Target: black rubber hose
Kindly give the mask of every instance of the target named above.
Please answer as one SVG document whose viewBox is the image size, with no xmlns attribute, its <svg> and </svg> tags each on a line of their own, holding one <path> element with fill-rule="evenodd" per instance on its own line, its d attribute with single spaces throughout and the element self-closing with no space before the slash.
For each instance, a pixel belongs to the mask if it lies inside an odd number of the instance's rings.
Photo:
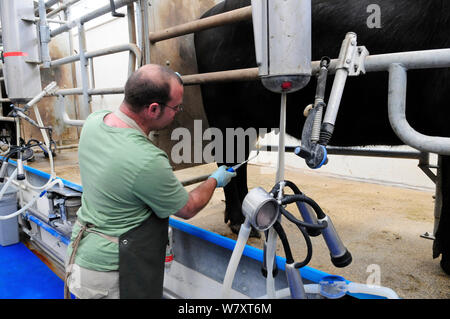
<svg viewBox="0 0 450 319">
<path fill-rule="evenodd" d="M 285 253 L 286 259 L 286 263 L 290 264 L 294 263 L 294 261 L 288 240 L 283 228 L 277 220 L 273 226 L 279 237 L 283 245 Z M 295 262 L 294 267 L 298 269 L 307 265 L 311 261 L 313 251 L 312 244 L 310 238 L 303 227 L 297 225 L 303 236 L 304 236 L 307 248 L 307 255 L 302 262 Z"/>
<path fill-rule="evenodd" d="M 291 222 L 299 226 L 312 229 L 321 229 L 319 230 L 326 228 L 328 225 L 326 221 L 321 222 L 323 223 L 317 224 L 313 224 L 304 222 L 296 218 L 288 211 L 285 208 L 281 207 L 280 206 L 281 213 Z"/>
<path fill-rule="evenodd" d="M 290 264 L 294 263 L 294 261 L 287 237 L 285 232 L 281 225 L 278 221 L 276 221 L 273 226 L 279 237 L 282 243 L 285 253 L 286 259 L 286 263 Z"/>
<path fill-rule="evenodd" d="M 286 182 L 285 180 L 285 185 L 290 188 L 291 188 L 291 189 L 294 193 L 295 194 L 301 194 L 301 195 L 303 194 L 297 186 L 292 182 L 287 180 Z"/>
<path fill-rule="evenodd" d="M 304 228 L 298 225 L 297 226 L 301 232 L 305 240 L 305 242 L 307 246 L 307 255 L 303 261 L 295 263 L 294 267 L 298 269 L 307 265 L 310 261 L 312 257 L 313 250 L 311 241 L 310 237 L 307 232 Z"/>
<path fill-rule="evenodd" d="M 312 199 L 303 194 L 299 189 L 293 182 L 286 180 L 284 182 L 287 187 L 291 188 L 291 189 L 294 193 L 294 195 L 286 195 L 286 197 L 282 200 L 282 204 L 288 204 L 292 203 L 297 200 L 289 198 L 293 196 L 299 195 L 298 200 L 298 201 L 302 201 L 308 203 L 313 208 L 316 213 L 316 214 L 319 219 L 322 219 L 326 217 L 326 215 L 322 210 L 318 204 Z M 270 192 L 274 197 L 275 197 L 279 190 L 280 184 L 280 182 L 274 186 Z M 285 202 L 286 200 L 290 201 L 286 203 Z"/>
<path fill-rule="evenodd" d="M 305 202 L 311 206 L 315 212 L 318 218 L 318 219 L 322 219 L 326 217 L 326 215 L 317 203 L 312 199 L 302 194 L 297 194 L 293 195 L 288 195 L 283 198 L 280 205 L 284 205 L 299 201 Z"/>
<path fill-rule="evenodd" d="M 300 190 L 293 182 L 286 180 L 284 182 L 287 187 L 291 188 L 291 189 L 294 193 L 295 194 L 303 194 Z M 278 193 L 280 185 L 281 182 L 279 182 L 272 188 L 273 189 L 269 192 L 275 196 Z"/>
</svg>

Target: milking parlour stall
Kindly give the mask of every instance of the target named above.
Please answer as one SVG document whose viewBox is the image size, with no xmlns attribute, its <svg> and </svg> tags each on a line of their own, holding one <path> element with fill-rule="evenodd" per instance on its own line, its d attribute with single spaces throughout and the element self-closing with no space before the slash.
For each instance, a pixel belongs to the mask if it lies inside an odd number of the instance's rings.
<svg viewBox="0 0 450 319">
<path fill-rule="evenodd" d="M 223 164 L 237 175 L 223 188 L 217 188 L 211 200 L 197 216 L 186 220 L 171 215 L 167 239 L 162 302 L 152 303 L 179 317 L 268 316 L 300 305 L 298 299 L 354 301 L 358 299 L 448 299 L 450 295 L 450 128 L 448 124 L 450 93 L 450 2 L 442 0 L 418 1 L 394 0 L 216 0 L 38 0 L 1 0 L 0 5 L 1 28 L 0 201 L 0 299 L 64 299 L 64 283 L 68 249 L 83 197 L 78 158 L 78 142 L 88 115 L 101 110 L 115 112 L 123 101 L 126 79 L 144 64 L 158 64 L 175 71 L 184 85 L 183 108 L 168 127 L 149 133 L 148 140 L 166 153 L 175 175 L 189 192 Z M 99 170 L 107 163 L 98 160 Z M 117 186 L 128 182 L 116 179 Z"/>
</svg>

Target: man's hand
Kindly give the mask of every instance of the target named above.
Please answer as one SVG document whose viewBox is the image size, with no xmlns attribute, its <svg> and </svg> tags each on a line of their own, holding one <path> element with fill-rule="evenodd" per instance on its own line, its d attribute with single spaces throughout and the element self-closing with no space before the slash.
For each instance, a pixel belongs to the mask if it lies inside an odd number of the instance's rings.
<svg viewBox="0 0 450 319">
<path fill-rule="evenodd" d="M 223 165 L 222 165 L 214 172 L 208 177 L 216 179 L 217 183 L 217 187 L 224 187 L 230 182 L 232 178 L 236 176 L 236 172 L 231 172 L 227 171 L 227 166 Z"/>
</svg>

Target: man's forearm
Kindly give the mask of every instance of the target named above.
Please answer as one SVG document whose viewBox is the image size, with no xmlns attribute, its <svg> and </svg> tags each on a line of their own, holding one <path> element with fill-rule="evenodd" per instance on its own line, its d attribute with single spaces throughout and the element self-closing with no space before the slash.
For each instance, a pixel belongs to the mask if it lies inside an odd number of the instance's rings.
<svg viewBox="0 0 450 319">
<path fill-rule="evenodd" d="M 189 198 L 187 204 L 179 211 L 174 216 L 180 217 L 184 219 L 189 219 L 193 217 L 201 210 L 205 207 L 211 198 L 217 185 L 217 181 L 213 178 L 209 178 L 201 184 L 190 192 L 189 193 Z"/>
</svg>

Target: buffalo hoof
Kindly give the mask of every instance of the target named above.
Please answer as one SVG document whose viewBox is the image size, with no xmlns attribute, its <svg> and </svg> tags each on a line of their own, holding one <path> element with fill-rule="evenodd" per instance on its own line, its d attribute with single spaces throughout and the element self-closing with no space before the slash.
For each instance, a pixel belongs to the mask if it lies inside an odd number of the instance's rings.
<svg viewBox="0 0 450 319">
<path fill-rule="evenodd" d="M 233 233 L 238 235 L 240 230 L 241 224 L 230 224 L 229 226 Z M 252 228 L 249 235 L 250 238 L 261 238 L 261 236 L 260 232 L 255 229 L 252 226 Z"/>
<path fill-rule="evenodd" d="M 444 255 L 442 255 L 442 258 L 440 262 L 440 265 L 444 272 L 448 275 L 450 275 L 450 258 Z"/>
</svg>

